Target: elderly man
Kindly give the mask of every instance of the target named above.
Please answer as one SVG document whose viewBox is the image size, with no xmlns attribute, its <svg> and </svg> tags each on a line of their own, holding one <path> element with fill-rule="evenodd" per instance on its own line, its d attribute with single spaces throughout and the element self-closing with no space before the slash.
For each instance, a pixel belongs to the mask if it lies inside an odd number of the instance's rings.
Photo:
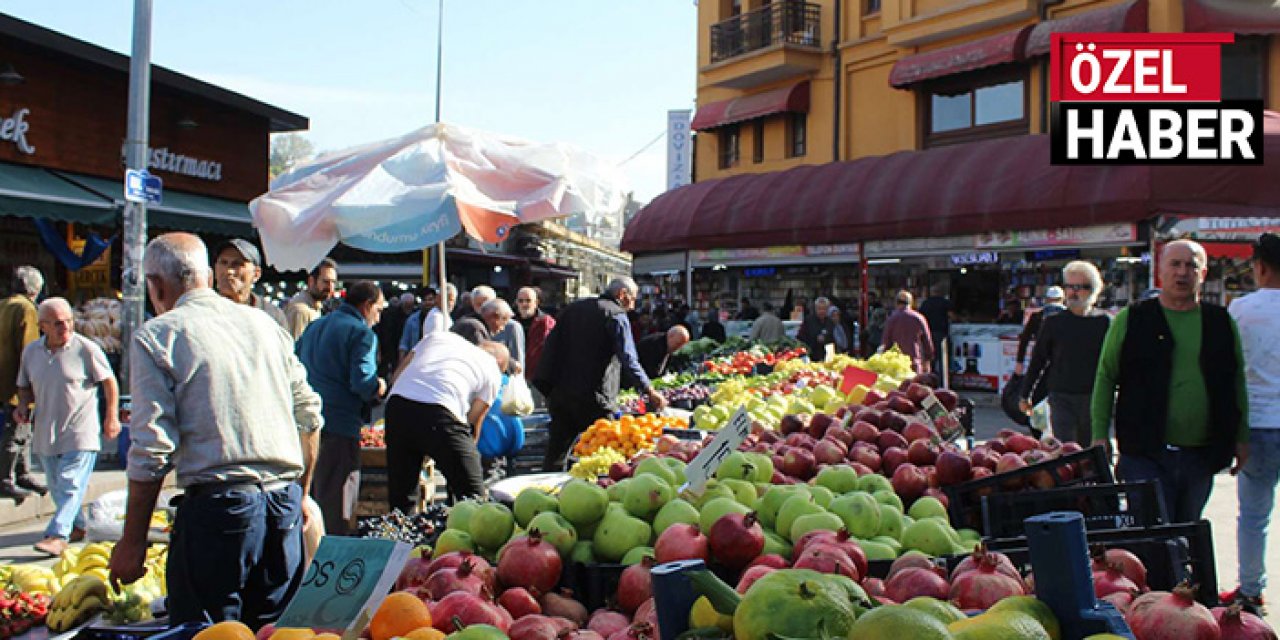
<svg viewBox="0 0 1280 640">
<path fill-rule="evenodd" d="M 655 333 L 642 338 L 637 344 L 637 353 L 642 367 L 650 379 L 661 377 L 665 372 L 669 357 L 690 341 L 690 333 L 682 326 L 676 325 L 664 333 Z"/>
<path fill-rule="evenodd" d="M 0 439 L 0 496 L 12 498 L 19 505 L 34 491 L 43 496 L 48 489 L 30 475 L 27 449 L 31 438 L 31 426 L 27 421 L 8 420 L 8 425 L 3 424 L 17 402 L 17 378 L 24 349 L 40 337 L 35 301 L 44 287 L 44 279 L 37 268 L 24 265 L 13 269 L 11 296 L 0 303 L 0 404 L 0 426 L 6 426 Z"/>
<path fill-rule="evenodd" d="M 17 380 L 20 401 L 15 411 L 15 419 L 25 422 L 33 417 L 29 407 L 34 403 L 34 423 L 32 450 L 41 460 L 55 505 L 55 513 L 45 530 L 45 538 L 34 545 L 35 549 L 51 556 L 58 556 L 66 549 L 70 540 L 83 538 L 85 532 L 80 507 L 100 449 L 100 434 L 113 439 L 121 430 L 118 418 L 119 389 L 105 354 L 97 344 L 74 332 L 74 314 L 66 299 L 54 297 L 41 303 L 38 311 L 39 325 L 45 336 L 25 347 Z M 99 387 L 106 397 L 106 421 L 99 419 Z"/>
<path fill-rule="evenodd" d="M 1065 295 L 1063 288 L 1057 285 L 1048 287 L 1045 296 L 1045 306 L 1031 314 L 1024 325 L 1023 329 L 1019 336 L 1015 365 L 1015 375 L 1024 375 L 1025 371 L 1024 365 L 1029 344 L 1037 338 L 1046 319 L 1067 309 L 1063 303 Z M 1098 291 L 1093 294 L 1095 299 L 1102 291 Z"/>
<path fill-rule="evenodd" d="M 1068 313 L 1057 313 L 1044 318 L 1042 327 L 1036 340 L 1029 369 L 1020 389 L 1022 411 L 1030 413 L 1032 406 L 1032 394 L 1041 378 L 1045 378 L 1053 431 L 1061 440 L 1071 439 L 1080 444 L 1092 441 L 1091 410 L 1091 394 L 1102 347 L 1110 322 L 1110 316 L 1093 308 L 1103 286 L 1101 274 L 1093 264 L 1085 261 L 1072 261 L 1063 268 L 1064 286 Z"/>
<path fill-rule="evenodd" d="M 310 485 L 321 423 L 320 398 L 307 386 L 306 372 L 293 353 L 293 339 L 266 315 L 223 298 L 209 288 L 209 258 L 201 239 L 186 233 L 169 233 L 152 240 L 146 248 L 143 265 L 148 295 L 158 315 L 134 332 L 130 349 L 132 412 L 128 466 L 129 489 L 123 534 L 110 559 L 110 582 L 129 584 L 143 576 L 151 519 L 165 476 L 176 469 L 178 485 L 186 490 L 173 524 L 167 566 L 168 611 L 170 624 L 216 620 L 241 620 L 255 629 L 277 619 L 303 579 L 302 500 Z"/>
<path fill-rule="evenodd" d="M 455 322 L 451 330 L 454 333 L 462 336 L 474 345 L 478 346 L 486 341 L 495 340 L 495 336 L 504 330 L 514 316 L 510 306 L 504 301 L 500 299 L 492 299 L 480 308 L 478 317 L 465 317 Z"/>
<path fill-rule="evenodd" d="M 1116 438 L 1120 453 L 1116 474 L 1125 482 L 1159 479 L 1173 523 L 1198 521 L 1213 488 L 1213 476 L 1237 458 L 1236 470 L 1247 462 L 1249 436 L 1244 361 L 1238 327 L 1225 308 L 1200 301 L 1201 288 L 1208 268 L 1206 250 L 1195 241 L 1183 240 L 1168 243 L 1159 256 L 1158 271 L 1162 288 L 1158 297 L 1133 304 L 1117 313 L 1105 338 L 1092 394 L 1092 433 L 1095 444 L 1106 444 L 1114 406 Z"/>
<path fill-rule="evenodd" d="M 453 325 L 453 320 L 450 315 L 458 301 L 458 291 L 455 285 L 448 283 L 446 289 L 446 299 L 447 311 L 441 312 L 438 306 L 438 298 L 431 304 L 427 304 L 425 297 L 423 305 L 408 318 L 398 343 L 401 364 L 407 359 L 408 354 L 424 336 L 439 331 L 448 331 Z"/>
<path fill-rule="evenodd" d="M 827 344 L 834 344 L 835 324 L 829 314 L 831 303 L 827 297 L 819 297 L 814 302 L 814 312 L 804 317 L 797 336 L 798 340 L 806 345 L 810 358 L 816 361 L 821 361 L 825 356 L 825 348 Z"/>
<path fill-rule="evenodd" d="M 311 494 L 323 512 L 326 533 L 340 535 L 347 533 L 358 495 L 360 464 L 360 430 L 369 420 L 372 403 L 386 394 L 386 381 L 377 375 L 377 338 L 371 328 L 377 324 L 385 304 L 382 292 L 372 281 L 361 280 L 348 287 L 342 306 L 311 324 L 298 341 L 296 351 L 307 371 L 309 383 L 323 400 L 323 412 L 326 428 L 321 436 L 318 463 L 320 472 L 315 479 Z"/>
<path fill-rule="evenodd" d="M 334 295 L 337 285 L 337 263 L 331 259 L 325 258 L 308 274 L 306 288 L 293 296 L 285 308 L 288 329 L 296 341 L 301 336 L 308 325 L 320 317 L 325 305 Z"/>
<path fill-rule="evenodd" d="M 525 333 L 521 324 L 513 321 L 515 317 L 509 305 L 501 299 L 496 299 L 487 303 L 502 302 L 500 309 L 505 308 L 505 317 L 502 328 L 492 334 L 492 339 L 507 347 L 509 355 L 509 364 L 505 372 L 515 375 L 523 373 L 525 365 L 526 341 Z M 482 315 L 484 314 L 482 306 Z"/>
<path fill-rule="evenodd" d="M 753 322 L 749 338 L 753 341 L 769 343 L 777 342 L 786 337 L 785 327 L 780 318 L 776 315 L 774 307 L 771 302 L 765 301 L 762 305 L 762 311 L 759 317 Z"/>
<path fill-rule="evenodd" d="M 885 322 L 881 345 L 885 350 L 897 346 L 900 351 L 912 359 L 914 368 L 917 373 L 929 373 L 933 356 L 933 343 L 927 320 L 918 312 L 912 309 L 913 297 L 910 292 L 903 290 L 898 293 L 896 299 L 896 309 Z"/>
<path fill-rule="evenodd" d="M 430 456 L 445 477 L 451 501 L 484 495 L 481 459 L 476 446 L 483 422 L 502 386 L 502 370 L 508 366 L 506 348 L 499 343 L 488 341 L 477 346 L 452 332 L 438 332 L 425 337 L 413 351 L 397 376 L 386 409 L 389 507 L 405 513 L 411 512 L 424 458 Z"/>
<path fill-rule="evenodd" d="M 536 369 L 544 347 L 546 339 L 556 323 L 556 318 L 542 311 L 540 307 L 540 293 L 537 287 L 523 287 L 517 293 L 517 321 L 521 326 L 525 336 L 525 378 L 531 380 Z"/>
<path fill-rule="evenodd" d="M 277 306 L 254 293 L 253 288 L 262 276 L 262 261 L 260 252 L 252 243 L 243 239 L 232 239 L 219 245 L 214 256 L 214 274 L 216 287 L 219 294 L 232 301 L 259 309 L 268 315 L 282 327 L 288 327 L 285 314 Z"/>
<path fill-rule="evenodd" d="M 638 288 L 634 280 L 624 277 L 610 281 L 603 295 L 596 299 L 585 299 L 572 303 L 561 312 L 544 348 L 533 383 L 548 399 L 548 409 L 552 419 L 548 443 L 543 463 L 544 470 L 561 469 L 574 438 L 598 418 L 608 415 L 616 408 L 622 370 L 626 370 L 647 397 L 650 410 L 659 411 L 666 407 L 666 399 L 654 389 L 638 358 L 627 314 L 634 306 Z"/>
<path fill-rule="evenodd" d="M 473 317 L 479 319 L 481 315 L 481 308 L 488 302 L 498 298 L 494 289 L 485 285 L 479 285 L 472 289 L 467 299 L 469 306 L 469 311 L 464 312 L 460 319 L 467 317 Z"/>
</svg>

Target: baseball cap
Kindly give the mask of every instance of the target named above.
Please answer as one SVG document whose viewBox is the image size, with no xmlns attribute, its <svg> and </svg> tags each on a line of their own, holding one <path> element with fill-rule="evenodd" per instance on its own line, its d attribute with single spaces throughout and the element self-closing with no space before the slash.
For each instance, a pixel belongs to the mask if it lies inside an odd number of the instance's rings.
<svg viewBox="0 0 1280 640">
<path fill-rule="evenodd" d="M 261 255 L 258 249 L 248 240 L 236 238 L 220 243 L 213 255 L 214 261 L 226 249 L 233 246 L 246 260 L 257 266 L 262 266 L 262 262 Z"/>
<path fill-rule="evenodd" d="M 1064 290 L 1059 286 L 1054 285 L 1048 288 L 1045 295 L 1045 298 L 1051 300 L 1059 300 L 1064 298 L 1065 296 Z"/>
</svg>

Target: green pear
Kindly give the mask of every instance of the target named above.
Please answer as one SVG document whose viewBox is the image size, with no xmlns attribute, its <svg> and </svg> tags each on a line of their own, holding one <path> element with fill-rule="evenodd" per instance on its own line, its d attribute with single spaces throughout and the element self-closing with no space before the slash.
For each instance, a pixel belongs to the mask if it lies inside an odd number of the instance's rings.
<svg viewBox="0 0 1280 640">
<path fill-rule="evenodd" d="M 775 530 L 793 541 L 795 540 L 789 537 L 792 526 L 798 517 L 809 514 L 824 513 L 824 509 L 816 504 L 811 496 L 798 495 L 789 498 L 778 512 Z"/>
<path fill-rule="evenodd" d="M 561 487 L 559 502 L 559 512 L 571 523 L 576 527 L 586 525 L 598 521 L 604 516 L 606 508 L 610 500 L 608 493 L 605 489 L 594 483 L 574 478 Z"/>
<path fill-rule="evenodd" d="M 784 503 L 790 498 L 796 495 L 808 495 L 808 488 L 803 485 L 773 485 L 758 501 L 756 507 L 758 517 L 762 525 L 767 528 L 775 526 L 778 513 Z"/>
<path fill-rule="evenodd" d="M 888 535 L 878 535 L 869 541 L 879 543 L 885 545 L 894 550 L 896 555 L 902 555 L 903 548 L 901 542 L 897 539 Z"/>
<path fill-rule="evenodd" d="M 892 491 L 893 488 L 889 478 L 878 474 L 868 474 L 858 478 L 858 484 L 857 489 L 865 492 L 872 493 L 882 490 Z"/>
<path fill-rule="evenodd" d="M 736 499 L 736 495 L 730 487 L 715 479 L 710 479 L 704 487 L 703 492 L 695 498 L 695 504 L 700 510 L 711 501 L 722 497 L 732 499 Z"/>
<path fill-rule="evenodd" d="M 903 547 L 907 549 L 914 549 L 936 557 L 952 554 L 956 546 L 947 533 L 948 524 L 936 518 L 925 518 L 911 524 L 902 531 L 901 538 Z"/>
<path fill-rule="evenodd" d="M 880 525 L 877 535 L 887 536 L 896 540 L 900 540 L 902 535 L 903 528 L 902 517 L 901 513 L 892 506 L 881 504 L 880 507 L 881 512 Z"/>
<path fill-rule="evenodd" d="M 481 505 L 481 503 L 475 500 L 463 500 L 450 507 L 446 523 L 446 528 L 469 532 L 469 526 L 470 518 Z"/>
<path fill-rule="evenodd" d="M 608 500 L 615 503 L 621 503 L 626 494 L 626 489 L 635 478 L 626 478 L 609 486 L 606 490 Z"/>
<path fill-rule="evenodd" d="M 652 533 L 651 527 L 646 521 L 615 510 L 608 511 L 598 526 L 593 539 L 593 553 L 599 558 L 608 562 L 618 562 L 633 548 L 649 545 Z"/>
<path fill-rule="evenodd" d="M 757 452 L 749 452 L 745 454 L 752 467 L 753 473 L 750 479 L 755 482 L 768 483 L 772 482 L 774 467 L 770 456 Z"/>
<path fill-rule="evenodd" d="M 743 514 L 750 513 L 750 509 L 742 505 L 733 498 L 716 498 L 707 503 L 701 510 L 698 525 L 704 533 L 710 531 L 713 524 L 722 517 L 730 513 L 739 513 Z"/>
<path fill-rule="evenodd" d="M 913 503 L 908 511 L 908 515 L 918 521 L 930 517 L 948 519 L 947 510 L 937 498 L 930 496 L 924 496 L 919 498 Z"/>
<path fill-rule="evenodd" d="M 836 494 L 829 488 L 821 485 L 815 485 L 809 487 L 810 494 L 813 496 L 814 502 L 825 509 L 830 505 Z"/>
<path fill-rule="evenodd" d="M 453 529 L 447 528 L 438 538 L 433 553 L 431 557 L 436 558 L 446 553 L 457 551 L 461 551 L 476 552 L 476 546 L 469 533 L 459 529 Z"/>
<path fill-rule="evenodd" d="M 854 538 L 865 539 L 870 538 L 878 533 L 880 526 L 881 514 L 880 505 L 871 494 L 860 492 L 853 492 L 835 498 L 829 506 L 829 510 L 841 518 L 845 527 Z"/>
<path fill-rule="evenodd" d="M 569 559 L 571 563 L 586 564 L 594 564 L 596 560 L 593 551 L 593 543 L 589 540 L 581 540 L 576 544 L 571 552 Z"/>
<path fill-rule="evenodd" d="M 858 543 L 866 555 L 869 561 L 880 560 L 891 561 L 899 556 L 895 548 L 876 540 L 860 540 Z"/>
<path fill-rule="evenodd" d="M 835 494 L 843 494 L 859 488 L 859 478 L 856 471 L 850 466 L 841 464 L 826 467 L 819 471 L 815 479 L 815 485 L 826 487 Z"/>
<path fill-rule="evenodd" d="M 623 499 L 623 505 L 630 514 L 637 517 L 649 520 L 668 502 L 674 497 L 674 490 L 668 482 L 653 474 L 643 474 L 633 478 Z"/>
<path fill-rule="evenodd" d="M 699 511 L 692 505 L 682 499 L 676 498 L 664 505 L 655 516 L 653 520 L 654 535 L 659 535 L 672 525 L 677 523 L 694 524 L 699 524 Z"/>
<path fill-rule="evenodd" d="M 676 476 L 672 471 L 660 458 L 654 457 L 643 459 L 636 467 L 633 474 L 633 478 L 643 475 L 648 474 L 656 475 L 667 483 L 668 486 L 676 486 Z"/>
<path fill-rule="evenodd" d="M 875 499 L 882 504 L 892 506 L 900 514 L 904 513 L 904 506 L 902 500 L 896 493 L 891 490 L 878 490 L 872 494 Z"/>
<path fill-rule="evenodd" d="M 773 554 L 778 555 L 789 560 L 792 555 L 792 546 L 790 542 L 782 536 L 770 529 L 764 529 L 765 545 L 762 551 L 762 555 L 769 554 Z"/>
<path fill-rule="evenodd" d="M 977 542 L 981 541 L 981 534 L 974 529 L 966 528 L 957 530 L 957 534 L 960 538 L 962 542 Z"/>
<path fill-rule="evenodd" d="M 675 482 L 671 485 L 675 488 L 679 488 L 687 481 L 686 474 L 686 463 L 678 458 L 670 457 L 662 457 L 662 461 L 672 473 L 675 478 Z"/>
<path fill-rule="evenodd" d="M 578 535 L 573 525 L 559 513 L 553 512 L 543 512 L 538 514 L 529 522 L 529 531 L 537 530 L 543 539 L 557 548 L 563 558 L 569 556 L 578 541 Z"/>
<path fill-rule="evenodd" d="M 646 557 L 654 559 L 654 548 L 647 546 L 640 546 L 632 549 L 625 554 L 621 560 L 621 564 L 626 565 L 631 565 L 640 563 Z"/>
<path fill-rule="evenodd" d="M 720 465 L 716 470 L 715 477 L 721 480 L 729 479 L 744 480 L 752 480 L 755 476 L 754 465 L 744 452 L 734 451 L 723 458 Z"/>
<path fill-rule="evenodd" d="M 734 493 L 734 498 L 741 504 L 749 508 L 753 508 L 756 503 L 758 498 L 755 486 L 746 480 L 728 479 L 720 481 L 725 485 L 729 487 Z"/>
<path fill-rule="evenodd" d="M 839 531 L 843 526 L 843 520 L 834 514 L 823 511 L 823 512 L 802 515 L 796 518 L 789 532 L 789 539 L 793 541 L 799 540 L 803 535 L 811 531 L 818 530 Z"/>
<path fill-rule="evenodd" d="M 469 523 L 469 531 L 474 542 L 485 550 L 496 550 L 508 541 L 512 536 L 515 524 L 514 516 L 511 511 L 505 504 L 495 503 L 484 503 L 471 515 Z"/>
<path fill-rule="evenodd" d="M 538 514 L 544 512 L 559 512 L 559 501 L 543 489 L 531 487 L 523 490 L 518 494 L 514 502 L 513 510 L 517 523 L 522 527 L 527 527 L 529 522 Z"/>
</svg>

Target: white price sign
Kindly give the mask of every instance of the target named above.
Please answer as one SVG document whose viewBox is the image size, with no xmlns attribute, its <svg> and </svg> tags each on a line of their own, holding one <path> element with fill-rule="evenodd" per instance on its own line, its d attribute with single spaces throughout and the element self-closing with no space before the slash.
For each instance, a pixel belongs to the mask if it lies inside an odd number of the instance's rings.
<svg viewBox="0 0 1280 640">
<path fill-rule="evenodd" d="M 726 456 L 734 451 L 745 441 L 751 430 L 752 420 L 745 407 L 740 407 L 719 431 L 711 443 L 706 446 L 686 467 L 686 484 L 679 489 L 682 493 L 687 489 L 696 494 L 701 494 L 707 482 L 714 474 Z"/>
</svg>

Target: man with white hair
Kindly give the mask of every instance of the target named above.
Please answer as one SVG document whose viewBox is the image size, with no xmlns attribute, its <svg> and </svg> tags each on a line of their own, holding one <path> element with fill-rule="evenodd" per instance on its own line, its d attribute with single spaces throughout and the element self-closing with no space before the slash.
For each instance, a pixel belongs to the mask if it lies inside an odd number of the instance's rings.
<svg viewBox="0 0 1280 640">
<path fill-rule="evenodd" d="M 19 400 L 14 416 L 18 421 L 34 423 L 32 452 L 40 457 L 55 506 L 55 512 L 45 531 L 45 538 L 34 545 L 35 549 L 50 556 L 59 556 L 74 538 L 83 538 L 85 532 L 81 504 L 100 449 L 100 435 L 109 439 L 117 436 L 122 429 L 118 419 L 119 389 L 106 355 L 96 343 L 74 332 L 74 316 L 70 303 L 56 296 L 41 303 L 38 310 L 39 325 L 44 337 L 28 345 L 24 350 L 17 380 Z M 106 398 L 106 420 L 99 418 L 99 388 Z"/>
<path fill-rule="evenodd" d="M 488 341 L 503 342 L 498 338 L 513 324 L 519 324 L 511 322 L 514 316 L 513 312 L 509 304 L 499 298 L 493 298 L 479 308 L 479 318 L 464 317 L 453 325 L 452 332 L 462 336 L 477 347 Z M 521 373 L 521 366 L 516 360 L 515 354 L 508 348 L 509 357 L 507 367 L 504 371 L 508 373 Z M 520 347 L 523 348 L 523 332 L 517 334 L 521 341 Z"/>
<path fill-rule="evenodd" d="M 1233 473 L 1246 463 L 1249 451 L 1248 403 L 1241 342 L 1236 323 L 1224 308 L 1200 301 L 1201 289 L 1208 269 L 1206 252 L 1199 243 L 1181 239 L 1165 246 L 1159 257 L 1160 295 L 1122 309 L 1111 323 L 1102 348 L 1092 396 L 1092 433 L 1095 444 L 1109 444 L 1109 429 L 1114 407 L 1116 438 L 1120 453 L 1116 474 L 1125 482 L 1159 479 L 1172 522 L 1198 522 L 1212 490 L 1214 474 L 1236 462 Z"/>
<path fill-rule="evenodd" d="M 479 319 L 481 316 L 481 311 L 484 305 L 490 301 L 498 297 L 494 289 L 486 285 L 480 285 L 475 287 L 470 291 L 469 302 L 471 311 L 468 313 L 464 313 L 463 317 L 471 316 Z"/>
<path fill-rule="evenodd" d="M 537 368 L 547 337 L 556 324 L 555 318 L 540 309 L 540 290 L 535 287 L 523 287 L 517 293 L 516 303 L 517 316 L 516 320 L 520 324 L 525 336 L 525 379 L 531 379 Z"/>
<path fill-rule="evenodd" d="M 146 246 L 143 264 L 149 298 L 158 315 L 141 326 L 132 337 L 130 348 L 132 412 L 127 473 L 129 486 L 123 534 L 111 553 L 110 583 L 132 583 L 144 575 L 151 518 L 165 477 L 172 471 L 184 492 L 171 533 L 166 578 L 170 624 L 237 619 L 256 629 L 277 619 L 303 580 L 302 498 L 310 488 L 322 424 L 320 397 L 311 389 L 289 333 L 260 311 L 227 300 L 209 288 L 209 262 L 204 242 L 189 233 L 166 233 Z"/>
<path fill-rule="evenodd" d="M 632 278 L 622 277 L 611 281 L 600 298 L 579 300 L 566 307 L 557 318 L 556 328 L 550 332 L 533 383 L 548 398 L 548 410 L 552 419 L 543 470 L 560 469 L 575 437 L 597 419 L 610 414 L 616 407 L 622 371 L 626 371 L 647 397 L 650 411 L 661 411 L 667 404 L 665 398 L 654 389 L 638 358 L 627 312 L 634 308 L 638 287 Z"/>
<path fill-rule="evenodd" d="M 21 265 L 13 270 L 11 296 L 0 303 L 0 404 L 0 427 L 6 421 L 17 402 L 17 377 L 24 348 L 40 337 L 35 301 L 43 289 L 44 279 L 39 270 L 29 265 Z M 31 425 L 25 421 L 7 420 L 8 425 L 0 439 L 0 497 L 9 497 L 19 504 L 34 491 L 44 496 L 47 489 L 30 475 L 27 448 L 31 438 Z"/>
<path fill-rule="evenodd" d="M 1093 308 L 1103 287 L 1102 275 L 1093 264 L 1086 261 L 1072 261 L 1063 268 L 1063 288 L 1068 312 L 1044 316 L 1039 334 L 1036 338 L 1029 369 L 1020 389 L 1022 411 L 1030 413 L 1032 392 L 1043 376 L 1047 389 L 1053 433 L 1060 439 L 1085 443 L 1092 442 L 1091 409 L 1091 396 L 1101 350 L 1110 322 L 1110 316 Z"/>
</svg>

